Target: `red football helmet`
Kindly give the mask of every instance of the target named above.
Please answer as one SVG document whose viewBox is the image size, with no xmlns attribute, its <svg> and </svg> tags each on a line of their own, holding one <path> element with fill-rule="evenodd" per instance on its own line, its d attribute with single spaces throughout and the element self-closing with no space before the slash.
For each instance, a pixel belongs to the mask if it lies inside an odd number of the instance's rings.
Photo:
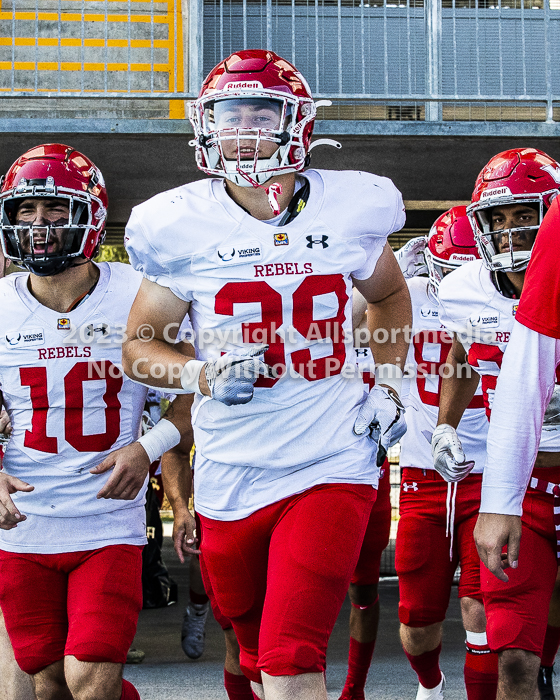
<svg viewBox="0 0 560 700">
<path fill-rule="evenodd" d="M 31 149 L 19 158 L 11 167 L 0 185 L 0 239 L 4 255 L 39 276 L 48 276 L 57 274 L 70 266 L 75 258 L 93 258 L 103 240 L 107 211 L 108 199 L 102 174 L 92 161 L 71 147 L 61 144 L 44 144 Z M 62 200 L 69 209 L 68 220 L 38 225 L 32 222 L 17 221 L 18 207 L 23 200 L 38 198 Z"/>
<path fill-rule="evenodd" d="M 520 271 L 527 267 L 531 254 L 531 250 L 515 250 L 512 240 L 512 234 L 531 237 L 533 241 L 544 216 L 554 198 L 558 195 L 560 186 L 560 165 L 544 152 L 531 148 L 516 148 L 501 153 L 493 157 L 483 169 L 476 180 L 472 201 L 467 210 L 473 225 L 476 240 L 483 260 L 489 270 Z M 538 225 L 505 229 L 492 233 L 492 225 L 491 212 L 494 207 L 513 204 L 527 204 L 539 212 Z M 505 235 L 509 236 L 509 251 L 499 253 L 497 236 L 502 241 Z"/>
<path fill-rule="evenodd" d="M 303 77 L 292 64 L 271 51 L 265 50 L 243 50 L 231 55 L 214 68 L 205 80 L 197 100 L 189 105 L 189 118 L 193 126 L 195 138 L 190 144 L 195 146 L 198 167 L 206 173 L 225 177 L 238 185 L 258 187 L 275 175 L 302 170 L 306 165 L 316 111 L 309 87 Z M 261 153 L 265 149 L 270 155 Z M 271 143 L 278 147 L 271 148 Z"/>
<path fill-rule="evenodd" d="M 474 237 L 473 231 L 464 206 L 456 206 L 444 213 L 434 222 L 429 233 L 424 254 L 427 264 L 431 289 L 436 295 L 440 282 L 447 273 L 465 263 L 480 258 Z"/>
</svg>

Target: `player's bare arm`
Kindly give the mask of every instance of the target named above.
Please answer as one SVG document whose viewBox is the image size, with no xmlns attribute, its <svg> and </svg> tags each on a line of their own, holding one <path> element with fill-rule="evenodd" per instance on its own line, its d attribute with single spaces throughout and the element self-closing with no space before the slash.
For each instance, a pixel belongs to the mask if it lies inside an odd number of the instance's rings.
<svg viewBox="0 0 560 700">
<path fill-rule="evenodd" d="M 368 329 L 370 333 L 370 348 L 376 364 L 376 383 L 360 410 L 354 426 L 354 432 L 359 435 L 366 433 L 379 444 L 378 460 L 382 458 L 387 449 L 397 442 L 407 429 L 404 417 L 404 408 L 400 400 L 400 394 L 403 370 L 406 360 L 412 324 L 412 309 L 409 290 L 390 246 L 386 244 L 376 266 L 374 275 L 365 281 L 355 279 L 354 284 L 367 302 Z"/>
<path fill-rule="evenodd" d="M 180 299 L 169 289 L 148 280 L 144 279 L 132 307 L 127 324 L 127 338 L 123 346 L 123 367 L 127 375 L 133 379 L 154 386 L 170 389 L 181 390 L 180 374 L 183 367 L 190 360 L 172 343 L 181 324 L 189 309 L 189 303 Z M 179 370 L 172 377 L 166 372 L 163 377 L 154 376 L 153 368 L 157 363 L 175 367 Z M 146 341 L 146 329 L 153 335 L 152 339 Z M 205 389 L 203 376 L 201 378 L 201 391 Z"/>
<path fill-rule="evenodd" d="M 192 489 L 192 475 L 190 459 L 194 439 L 192 429 L 184 433 L 180 443 L 163 455 L 161 465 L 163 484 L 174 514 L 173 537 L 174 548 L 181 562 L 185 562 L 185 555 L 198 554 L 195 519 L 189 510 L 188 505 Z M 187 395 L 180 396 L 174 403 L 181 400 L 181 406 L 174 407 L 190 417 L 193 395 Z"/>
<path fill-rule="evenodd" d="M 438 425 L 447 424 L 456 429 L 466 409 L 474 396 L 480 380 L 479 374 L 468 365 L 466 350 L 455 333 L 452 345 L 448 355 L 447 364 L 451 369 L 443 377 L 441 386 L 440 403 L 438 418 Z"/>
<path fill-rule="evenodd" d="M 395 364 L 403 370 L 408 349 L 409 339 L 405 329 L 410 329 L 412 324 L 412 310 L 408 288 L 390 245 L 387 243 L 378 261 L 373 275 L 367 280 L 354 279 L 354 285 L 367 301 L 368 328 L 372 336 L 370 343 L 371 350 L 377 364 Z M 374 337 L 376 329 L 385 329 L 388 333 L 388 342 L 378 342 Z"/>
<path fill-rule="evenodd" d="M 92 474 L 101 474 L 113 468 L 113 473 L 105 485 L 98 494 L 97 498 L 110 498 L 132 500 L 136 497 L 143 485 L 151 463 L 163 453 L 163 448 L 167 440 L 176 441 L 184 436 L 193 443 L 191 420 L 192 395 L 180 395 L 174 401 L 170 403 L 164 415 L 155 427 L 137 441 L 108 455 L 106 459 L 94 469 L 90 470 Z M 184 359 L 195 354 L 191 345 L 180 343 L 175 346 L 181 349 L 180 357 Z M 175 439 L 172 427 L 179 433 Z"/>
</svg>

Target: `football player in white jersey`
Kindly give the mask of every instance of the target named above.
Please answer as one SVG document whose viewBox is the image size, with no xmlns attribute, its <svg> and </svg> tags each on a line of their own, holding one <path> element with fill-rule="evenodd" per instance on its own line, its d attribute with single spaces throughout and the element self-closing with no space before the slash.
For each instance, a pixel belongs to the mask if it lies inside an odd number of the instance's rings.
<svg viewBox="0 0 560 700">
<path fill-rule="evenodd" d="M 431 228 L 424 251 L 429 277 L 413 277 L 407 281 L 412 299 L 414 336 L 407 359 L 407 377 L 403 397 L 409 419 L 409 429 L 401 441 L 400 463 L 402 471 L 399 521 L 396 544 L 396 568 L 399 579 L 400 599 L 399 603 L 400 635 L 405 653 L 419 680 L 417 699 L 440 698 L 444 696 L 444 678 L 439 665 L 442 640 L 442 624 L 448 607 L 454 573 L 460 562 L 459 596 L 466 635 L 465 683 L 469 700 L 488 700 L 495 696 L 497 680 L 497 658 L 491 654 L 485 639 L 485 620 L 480 589 L 479 563 L 472 535 L 480 502 L 481 475 L 485 459 L 487 425 L 480 387 L 466 410 L 458 431 L 463 442 L 468 459 L 475 463 L 473 473 L 460 486 L 447 484 L 434 469 L 430 449 L 430 438 L 436 427 L 442 380 L 446 373 L 446 361 L 452 339 L 440 322 L 438 307 L 438 292 L 443 279 L 454 270 L 479 257 L 465 207 L 455 207 L 439 217 Z M 451 282 L 457 273 L 449 275 Z"/>
<path fill-rule="evenodd" d="M 180 439 L 180 432 L 169 417 L 139 440 L 140 421 L 147 388 L 124 377 L 120 365 L 122 336 L 128 313 L 142 277 L 128 265 L 91 262 L 103 238 L 108 200 L 101 172 L 86 156 L 62 144 L 44 144 L 28 151 L 11 166 L 0 188 L 0 231 L 3 254 L 29 271 L 13 274 L 0 281 L 0 322 L 3 338 L 0 347 L 0 392 L 13 427 L 0 476 L 0 604 L 19 667 L 31 676 L 38 700 L 131 700 L 140 698 L 133 685 L 122 678 L 122 667 L 136 628 L 137 617 L 142 604 L 141 552 L 145 539 L 144 495 L 149 464 Z"/>
<path fill-rule="evenodd" d="M 411 321 L 410 298 L 386 236 L 404 225 L 403 199 L 390 180 L 362 172 L 306 170 L 316 108 L 305 80 L 291 64 L 270 51 L 256 50 L 236 52 L 211 71 L 191 109 L 198 166 L 218 178 L 197 182 L 161 194 L 134 209 L 125 234 L 132 263 L 146 276 L 131 313 L 124 350 L 125 370 L 137 379 L 196 394 L 194 420 L 196 446 L 195 505 L 203 526 L 202 551 L 217 603 L 233 624 L 241 649 L 241 668 L 253 682 L 257 696 L 269 700 L 326 700 L 324 673 L 326 645 L 354 569 L 377 485 L 378 471 L 373 458 L 378 440 L 387 449 L 406 429 L 398 392 L 407 345 L 404 329 Z M 353 357 L 350 295 L 354 283 L 368 301 L 370 329 L 374 334 L 377 383 L 365 400 Z M 185 362 L 167 341 L 167 324 L 178 324 L 188 312 L 193 323 L 197 359 Z M 155 338 L 144 345 L 138 339 L 146 322 L 154 328 Z"/>
<path fill-rule="evenodd" d="M 519 147 L 493 157 L 478 176 L 469 211 L 482 260 L 464 266 L 440 286 L 440 321 L 455 334 L 449 360 L 454 371 L 443 382 L 438 425 L 431 442 L 435 468 L 449 481 L 460 481 L 470 469 L 455 429 L 481 377 L 485 404 L 489 418 L 504 353 L 511 335 L 532 247 L 543 216 L 558 193 L 558 163 L 540 150 Z M 529 490 L 524 506 L 524 537 L 519 568 L 498 580 L 484 567 L 480 573 L 487 621 L 489 647 L 500 654 L 498 700 L 534 697 L 546 629 L 550 599 L 557 573 L 556 538 L 553 522 L 553 495 L 537 489 L 560 480 L 560 426 L 556 420 L 546 421 L 540 436 L 539 452 L 533 473 L 534 488 Z M 456 372 L 467 363 L 477 372 L 471 379 Z M 481 509 L 484 513 L 489 505 L 482 501 Z"/>
<path fill-rule="evenodd" d="M 30 677 L 20 669 L 16 662 L 10 640 L 6 630 L 3 615 L 0 608 L 0 700 L 35 700 L 32 682 Z M 7 412 L 0 406 L 0 466 L 2 461 L 4 444 L 2 444 L 2 438 L 7 439 L 11 430 L 11 426 Z M 0 247 L 0 279 L 4 276 L 11 261 L 5 258 Z"/>
<path fill-rule="evenodd" d="M 472 230 L 464 207 L 456 207 L 438 217 L 426 239 L 413 239 L 396 254 L 407 281 L 413 307 L 413 340 L 409 349 L 403 386 L 403 402 L 407 410 L 407 432 L 401 440 L 400 464 L 402 472 L 400 500 L 400 516 L 396 544 L 396 565 L 400 590 L 399 615 L 401 623 L 401 640 L 406 654 L 419 679 L 417 698 L 443 698 L 444 678 L 439 665 L 442 637 L 442 627 L 449 601 L 454 573 L 460 561 L 461 567 L 459 594 L 467 640 L 467 650 L 464 674 L 468 700 L 487 700 L 495 696 L 497 680 L 497 658 L 490 653 L 484 638 L 485 622 L 479 578 L 479 562 L 472 534 L 480 502 L 481 474 L 485 458 L 487 425 L 480 388 L 467 409 L 459 431 L 469 458 L 476 463 L 474 473 L 457 488 L 447 484 L 434 469 L 430 449 L 430 438 L 436 426 L 441 384 L 452 339 L 439 320 L 437 294 L 442 278 L 463 264 L 479 257 Z M 430 277 L 417 276 L 427 270 Z"/>
</svg>

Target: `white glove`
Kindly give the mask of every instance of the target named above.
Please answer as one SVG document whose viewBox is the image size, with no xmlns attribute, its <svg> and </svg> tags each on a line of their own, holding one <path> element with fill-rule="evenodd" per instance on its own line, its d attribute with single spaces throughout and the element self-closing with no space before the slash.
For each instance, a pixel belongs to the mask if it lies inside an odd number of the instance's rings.
<svg viewBox="0 0 560 700">
<path fill-rule="evenodd" d="M 410 278 L 419 275 L 429 273 L 423 252 L 426 246 L 427 240 L 427 236 L 420 236 L 410 240 L 401 248 L 395 254 L 396 258 L 400 268 L 405 278 Z"/>
<path fill-rule="evenodd" d="M 552 430 L 560 428 L 560 385 L 555 385 L 551 399 L 546 409 L 544 416 L 543 429 L 546 430 Z"/>
<path fill-rule="evenodd" d="M 380 385 L 374 385 L 365 401 L 360 408 L 353 430 L 355 434 L 361 435 L 367 432 L 373 440 L 386 450 L 397 442 L 407 430 L 404 415 L 405 410 L 397 394 Z"/>
<path fill-rule="evenodd" d="M 204 366 L 205 375 L 212 398 L 229 406 L 248 403 L 253 398 L 254 384 L 261 374 L 267 377 L 273 377 L 272 369 L 258 357 L 268 349 L 268 345 L 256 345 L 240 354 L 236 354 L 235 351 L 227 353 L 214 362 L 207 362 Z"/>
<path fill-rule="evenodd" d="M 474 461 L 466 461 L 462 446 L 455 429 L 450 424 L 442 424 L 437 426 L 432 436 L 431 445 L 434 467 L 439 474 L 448 482 L 457 482 L 465 478 L 471 471 L 475 465 Z"/>
</svg>

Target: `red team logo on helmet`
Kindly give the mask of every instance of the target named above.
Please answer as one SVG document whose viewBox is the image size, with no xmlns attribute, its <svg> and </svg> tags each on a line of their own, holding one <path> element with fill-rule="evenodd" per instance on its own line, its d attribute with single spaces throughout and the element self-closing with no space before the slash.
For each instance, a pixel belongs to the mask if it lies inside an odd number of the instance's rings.
<svg viewBox="0 0 560 700">
<path fill-rule="evenodd" d="M 263 50 L 244 50 L 231 55 L 213 69 L 205 80 L 197 100 L 190 105 L 189 117 L 194 129 L 195 139 L 190 143 L 196 147 L 197 166 L 206 173 L 225 177 L 237 185 L 259 187 L 275 175 L 302 170 L 307 164 L 316 110 L 309 87 L 303 77 L 292 64 L 271 51 Z"/>
<path fill-rule="evenodd" d="M 491 270 L 520 271 L 527 267 L 531 254 L 531 250 L 516 250 L 511 236 L 515 234 L 535 238 L 539 227 L 552 201 L 559 194 L 560 180 L 560 165 L 544 152 L 531 148 L 518 148 L 502 152 L 491 159 L 481 172 L 476 181 L 471 203 L 467 210 L 473 225 L 478 247 L 486 267 Z M 491 211 L 495 207 L 514 204 L 525 204 L 537 210 L 539 215 L 537 226 L 511 228 L 492 233 Z M 509 236 L 509 249 L 503 253 L 499 251 L 495 240 L 497 236 Z"/>
<path fill-rule="evenodd" d="M 472 228 L 466 213 L 466 207 L 457 205 L 443 214 L 434 223 L 429 234 L 424 254 L 428 268 L 431 289 L 436 295 L 439 285 L 445 274 L 467 262 L 480 258 L 476 245 Z"/>
<path fill-rule="evenodd" d="M 108 199 L 102 174 L 90 159 L 71 147 L 60 144 L 44 144 L 29 150 L 11 166 L 0 187 L 0 239 L 4 255 L 37 275 L 47 276 L 59 273 L 70 266 L 74 258 L 82 257 L 88 259 L 94 257 L 103 239 L 107 212 Z M 59 200 L 69 209 L 68 219 L 37 225 L 33 222 L 17 222 L 18 207 L 25 200 L 35 200 L 39 198 Z"/>
</svg>

